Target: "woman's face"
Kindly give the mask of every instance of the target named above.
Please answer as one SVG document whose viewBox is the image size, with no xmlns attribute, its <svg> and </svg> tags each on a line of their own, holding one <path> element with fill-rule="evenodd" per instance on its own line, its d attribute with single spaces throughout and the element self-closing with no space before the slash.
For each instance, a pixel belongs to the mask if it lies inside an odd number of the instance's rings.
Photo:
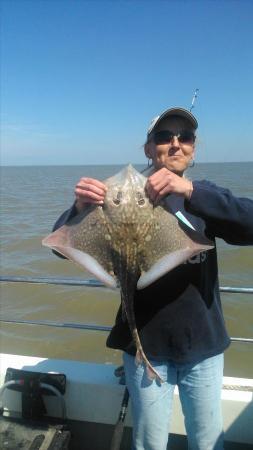
<svg viewBox="0 0 253 450">
<path fill-rule="evenodd" d="M 155 169 L 158 170 L 164 167 L 181 176 L 188 166 L 190 162 L 194 157 L 195 146 L 194 141 L 190 139 L 182 142 L 180 142 L 180 137 L 176 136 L 184 132 L 193 132 L 192 126 L 190 124 L 186 119 L 179 117 L 174 117 L 172 116 L 162 121 L 155 130 L 157 134 L 162 131 L 169 130 L 174 135 L 171 140 L 167 140 L 159 139 L 163 142 L 156 143 L 153 139 L 145 145 L 145 153 L 147 157 L 152 159 Z M 166 136 L 166 133 L 160 134 Z"/>
</svg>

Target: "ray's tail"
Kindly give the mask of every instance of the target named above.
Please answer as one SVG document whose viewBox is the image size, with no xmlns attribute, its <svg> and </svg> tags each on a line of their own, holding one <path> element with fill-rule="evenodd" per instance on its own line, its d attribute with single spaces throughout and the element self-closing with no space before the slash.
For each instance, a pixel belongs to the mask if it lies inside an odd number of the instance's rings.
<svg viewBox="0 0 253 450">
<path fill-rule="evenodd" d="M 133 301 L 134 297 L 133 291 L 130 290 L 125 292 L 122 289 L 121 293 L 122 309 L 124 313 L 124 316 L 127 320 L 136 348 L 136 354 L 135 361 L 137 365 L 144 364 L 146 368 L 148 377 L 151 381 L 155 379 L 161 383 L 164 381 L 159 374 L 151 364 L 145 354 L 141 343 L 136 324 L 135 317 Z"/>
<path fill-rule="evenodd" d="M 137 365 L 142 364 L 146 365 L 145 366 L 147 371 L 147 375 L 150 380 L 154 380 L 155 379 L 161 383 L 164 382 L 164 381 L 159 374 L 151 364 L 147 358 L 143 350 L 140 340 L 138 332 L 136 327 L 132 330 L 132 335 L 137 349 L 136 354 L 135 361 Z"/>
<path fill-rule="evenodd" d="M 117 266 L 115 272 L 118 276 L 121 288 L 121 293 L 122 309 L 124 317 L 126 317 L 136 348 L 136 359 L 135 357 L 136 364 L 144 364 L 146 368 L 148 377 L 151 381 L 155 379 L 160 383 L 164 381 L 148 360 L 145 354 L 141 343 L 136 324 L 134 306 L 134 298 L 137 282 L 140 276 L 140 272 L 138 264 L 138 258 L 136 246 L 126 244 L 121 247 L 120 257 L 117 262 Z"/>
</svg>

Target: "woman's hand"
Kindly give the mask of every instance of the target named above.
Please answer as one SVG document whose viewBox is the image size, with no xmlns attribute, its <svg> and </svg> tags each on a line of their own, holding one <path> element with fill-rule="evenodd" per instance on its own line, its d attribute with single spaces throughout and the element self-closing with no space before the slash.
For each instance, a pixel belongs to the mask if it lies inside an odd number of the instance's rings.
<svg viewBox="0 0 253 450">
<path fill-rule="evenodd" d="M 76 201 L 75 205 L 79 213 L 87 204 L 96 204 L 101 205 L 103 204 L 107 188 L 103 183 L 96 179 L 82 177 L 76 185 L 75 190 Z"/>
<path fill-rule="evenodd" d="M 191 181 L 185 178 L 179 176 L 164 167 L 150 176 L 147 181 L 145 188 L 148 196 L 154 203 L 158 203 L 160 199 L 170 193 L 174 193 L 183 196 L 188 199 L 190 199 L 193 190 L 193 186 Z"/>
</svg>

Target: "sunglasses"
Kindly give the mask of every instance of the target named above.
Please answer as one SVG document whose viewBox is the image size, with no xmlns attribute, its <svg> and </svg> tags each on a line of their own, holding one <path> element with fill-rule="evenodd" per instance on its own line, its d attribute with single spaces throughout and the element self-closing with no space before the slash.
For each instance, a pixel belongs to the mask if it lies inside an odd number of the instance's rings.
<svg viewBox="0 0 253 450">
<path fill-rule="evenodd" d="M 178 137 L 177 138 L 180 143 L 188 143 L 193 144 L 195 141 L 195 135 L 192 131 L 184 130 L 177 134 L 169 130 L 164 130 L 162 131 L 156 132 L 152 138 L 156 145 L 161 144 L 170 143 L 172 142 L 174 137 Z"/>
</svg>

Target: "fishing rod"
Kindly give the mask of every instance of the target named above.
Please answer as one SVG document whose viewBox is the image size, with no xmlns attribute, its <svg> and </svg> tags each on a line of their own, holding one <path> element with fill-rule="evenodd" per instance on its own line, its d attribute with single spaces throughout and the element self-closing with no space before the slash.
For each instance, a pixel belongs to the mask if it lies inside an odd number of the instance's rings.
<svg viewBox="0 0 253 450">
<path fill-rule="evenodd" d="M 193 96 L 191 105 L 189 111 L 191 112 L 195 105 L 195 102 L 197 98 L 199 90 L 200 89 L 196 88 Z"/>
<path fill-rule="evenodd" d="M 124 425 L 129 399 L 129 392 L 127 387 L 125 387 L 125 388 L 121 405 L 121 408 L 119 414 L 118 420 L 114 427 L 114 429 L 110 446 L 110 450 L 119 450 L 121 445 L 122 438 L 124 429 Z"/>
</svg>

